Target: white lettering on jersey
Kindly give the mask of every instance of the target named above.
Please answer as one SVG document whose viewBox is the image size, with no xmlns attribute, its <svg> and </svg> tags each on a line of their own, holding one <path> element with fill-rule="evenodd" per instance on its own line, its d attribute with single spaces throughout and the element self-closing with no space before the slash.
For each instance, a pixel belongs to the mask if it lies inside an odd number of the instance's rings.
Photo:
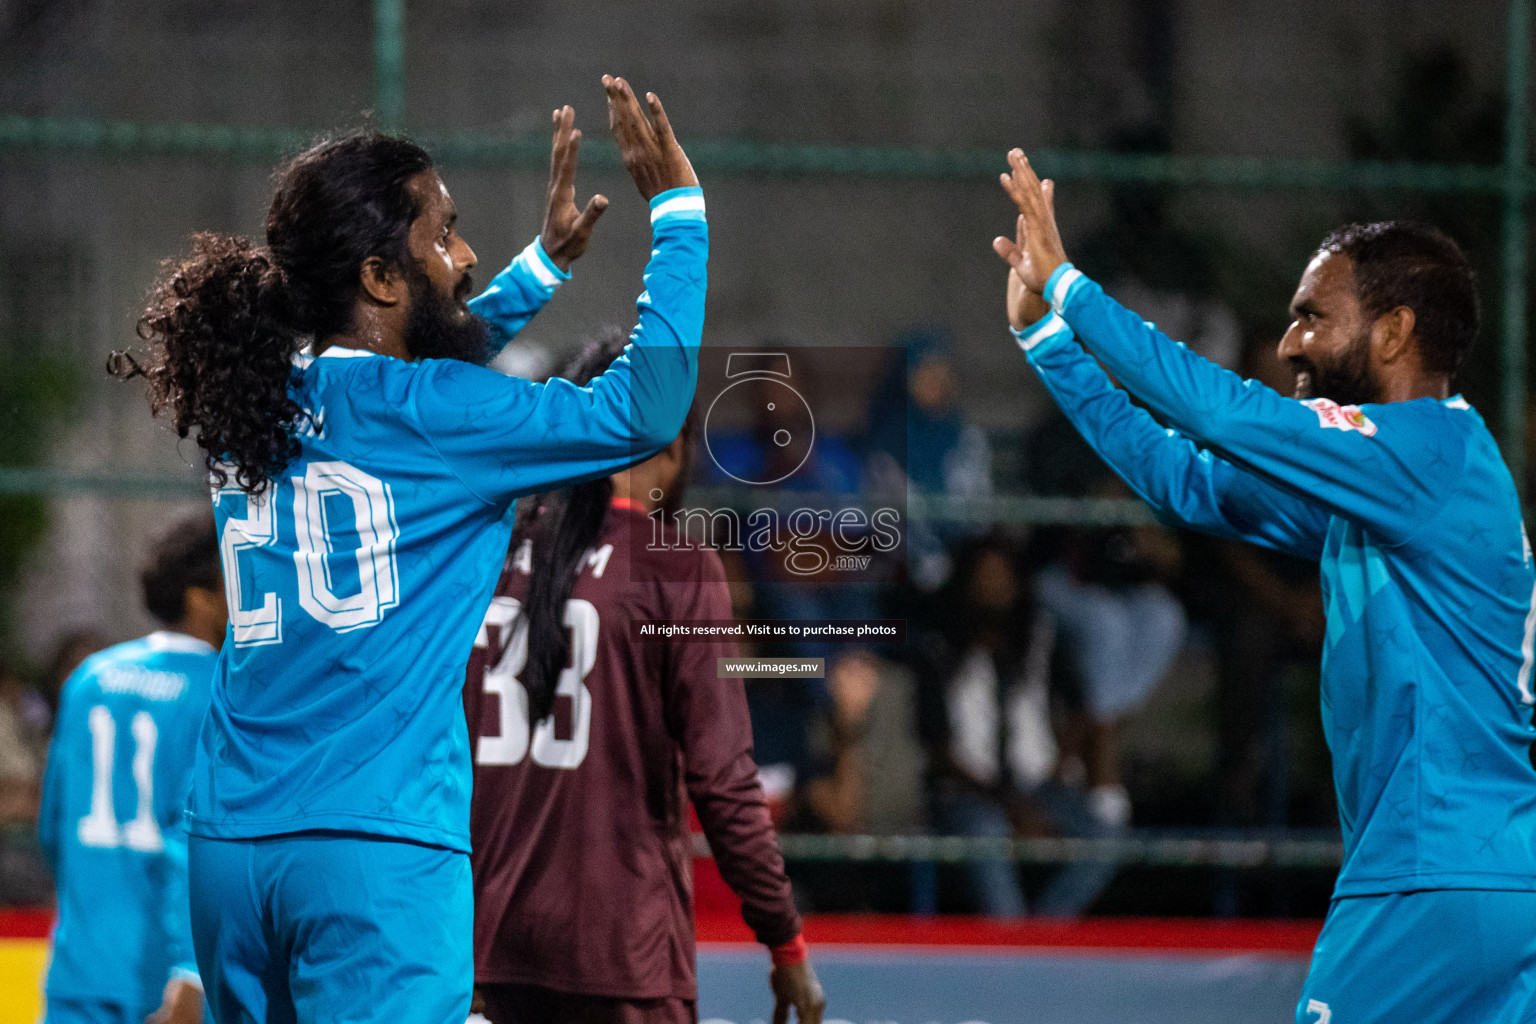
<svg viewBox="0 0 1536 1024">
<path fill-rule="evenodd" d="M 399 535 L 391 489 L 384 481 L 343 461 L 322 461 L 309 464 L 303 477 L 292 477 L 297 546 L 294 556 L 298 577 L 299 603 L 310 616 L 340 633 L 377 625 L 400 601 L 395 545 Z M 333 590 L 328 556 L 337 552 L 324 502 L 331 495 L 350 500 L 359 546 L 351 552 L 356 566 L 359 594 L 342 596 Z"/>
<path fill-rule="evenodd" d="M 532 561 L 531 540 L 525 539 L 516 550 L 510 561 L 510 568 L 515 569 L 525 575 L 530 575 L 532 567 Z"/>
<path fill-rule="evenodd" d="M 236 647 L 248 647 L 282 642 L 282 603 L 275 591 L 258 591 L 253 580 L 242 581 L 240 551 L 273 545 L 277 537 L 277 528 L 269 490 L 258 495 L 247 495 L 237 487 L 227 486 L 215 491 L 213 499 L 216 506 L 227 500 L 245 502 L 245 518 L 228 517 L 221 535 L 221 554 L 227 603 Z M 260 603 L 254 608 L 242 607 L 242 596 L 248 589 L 255 590 Z"/>
<path fill-rule="evenodd" d="M 1318 398 L 1301 402 L 1317 413 L 1321 427 L 1358 432 L 1367 437 L 1374 436 L 1378 428 L 1356 405 L 1342 406 L 1326 398 Z"/>
<path fill-rule="evenodd" d="M 304 407 L 298 421 L 298 432 L 300 436 L 321 439 L 325 437 L 326 425 L 325 421 L 326 413 L 322 405 L 317 412 Z"/>
<path fill-rule="evenodd" d="M 1313 1024 L 1329 1024 L 1331 1017 L 1331 1010 L 1328 1004 L 1311 998 L 1308 1002 L 1306 1013 L 1311 1014 L 1315 1013 L 1319 1015 L 1317 1021 Z"/>
<path fill-rule="evenodd" d="M 589 567 L 593 568 L 593 578 L 600 579 L 603 575 L 609 560 L 613 552 L 613 544 L 605 544 L 600 549 L 590 549 L 583 563 L 583 568 Z"/>
<path fill-rule="evenodd" d="M 593 578 L 601 579 L 613 552 L 613 544 L 606 544 L 599 548 L 589 549 L 577 572 L 589 568 L 593 569 Z M 525 539 L 516 549 L 507 561 L 508 568 L 518 571 L 525 575 L 532 574 L 532 559 L 531 540 Z"/>
<path fill-rule="evenodd" d="M 151 670 L 138 665 L 105 667 L 97 677 L 101 690 L 105 693 L 130 693 L 155 701 L 172 701 L 178 699 L 184 691 L 187 683 L 186 677 L 180 673 Z"/>
</svg>

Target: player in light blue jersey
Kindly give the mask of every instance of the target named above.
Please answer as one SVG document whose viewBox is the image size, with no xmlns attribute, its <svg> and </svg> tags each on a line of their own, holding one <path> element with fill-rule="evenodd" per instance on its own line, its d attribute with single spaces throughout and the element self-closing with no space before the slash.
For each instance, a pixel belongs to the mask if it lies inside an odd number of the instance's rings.
<svg viewBox="0 0 1536 1024">
<path fill-rule="evenodd" d="M 1002 182 L 1020 209 L 1017 237 L 993 242 L 1010 265 L 1009 316 L 1021 345 L 1054 398 L 1099 453 L 1164 520 L 1320 561 L 1327 618 L 1322 675 L 1322 717 L 1332 757 L 1346 855 L 1296 1014 L 1299 1024 L 1390 1022 L 1523 1022 L 1536 1019 L 1536 775 L 1533 765 L 1533 570 L 1515 486 L 1481 417 L 1449 385 L 1478 331 L 1478 308 L 1472 272 L 1456 244 L 1431 227 L 1402 223 L 1351 225 L 1327 237 L 1303 273 L 1279 353 L 1297 369 L 1297 395 L 1291 399 L 1207 362 L 1122 307 L 1067 262 L 1054 224 L 1052 183 L 1040 182 L 1017 149 Z"/>
<path fill-rule="evenodd" d="M 38 835 L 55 872 L 58 912 L 46 982 L 45 1024 L 141 1024 L 150 1014 L 158 1024 L 192 1024 L 203 1019 L 201 984 L 193 955 L 187 877 L 187 841 L 182 821 L 199 729 L 207 711 L 214 664 L 227 627 L 215 524 L 207 512 L 177 522 L 156 543 L 140 575 L 146 607 L 163 625 L 163 630 L 90 656 L 64 683 L 44 781 Z"/>
<path fill-rule="evenodd" d="M 467 304 L 474 254 L 457 232 L 455 207 L 425 152 L 406 141 L 365 133 L 317 145 L 282 170 L 267 221 L 267 248 L 205 236 L 191 259 L 164 277 L 139 328 L 154 346 L 146 368 L 153 406 L 171 408 L 179 433 L 196 430 L 213 475 L 231 622 L 199 748 L 188 811 L 194 938 L 211 1007 L 220 1021 L 425 1021 L 463 1024 L 472 992 L 469 804 L 472 762 L 460 696 L 468 657 L 500 570 L 518 496 L 608 475 L 656 453 L 676 436 L 692 400 L 704 312 L 708 234 L 698 182 L 654 94 L 647 115 L 624 80 L 604 76 L 611 127 L 624 163 L 649 205 L 654 241 L 631 342 L 609 371 L 585 386 L 515 380 L 487 368 L 489 327 L 505 338 L 538 311 L 584 249 L 605 198 L 573 204 L 578 134 L 570 107 L 557 111 L 548 209 L 540 237 L 477 299 Z"/>
</svg>

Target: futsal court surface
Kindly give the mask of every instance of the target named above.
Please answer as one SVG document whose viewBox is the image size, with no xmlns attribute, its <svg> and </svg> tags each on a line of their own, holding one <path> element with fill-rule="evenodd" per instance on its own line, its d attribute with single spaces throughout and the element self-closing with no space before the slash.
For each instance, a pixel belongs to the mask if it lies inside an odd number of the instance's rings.
<svg viewBox="0 0 1536 1024">
<path fill-rule="evenodd" d="M 1321 921 L 1216 921 L 1193 919 L 1094 919 L 1060 923 L 1031 920 L 1005 922 L 959 917 L 879 916 L 808 916 L 804 930 L 829 1001 L 825 1024 L 1254 1024 L 1290 1021 Z M 701 1024 L 755 1024 L 769 1021 L 768 959 L 738 917 L 706 916 L 698 922 Z M 0 1022 L 34 1022 L 41 1011 L 40 988 L 51 916 L 46 912 L 0 911 Z"/>
</svg>

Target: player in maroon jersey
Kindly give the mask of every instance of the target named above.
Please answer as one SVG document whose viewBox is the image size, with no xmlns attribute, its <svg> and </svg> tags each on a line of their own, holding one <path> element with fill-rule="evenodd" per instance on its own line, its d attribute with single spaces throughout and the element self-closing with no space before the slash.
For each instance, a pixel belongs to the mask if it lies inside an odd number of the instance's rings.
<svg viewBox="0 0 1536 1024">
<path fill-rule="evenodd" d="M 826 1001 L 811 966 L 751 752 L 750 723 L 741 679 L 717 679 L 717 659 L 736 654 L 729 642 L 636 642 L 630 622 L 732 618 L 724 566 L 709 547 L 657 551 L 649 544 L 654 493 L 678 501 L 692 434 L 691 422 L 668 449 L 623 473 L 526 501 L 490 610 L 470 661 L 465 693 L 468 722 L 477 747 L 472 814 L 476 980 L 485 1015 L 494 1023 L 679 1024 L 697 1021 L 691 845 L 686 804 L 691 798 L 724 878 L 741 898 L 743 918 L 772 953 L 773 1024 L 787 1022 L 791 1006 L 804 1024 L 819 1024 Z M 620 352 L 626 339 L 618 335 L 587 347 L 566 375 L 581 384 L 603 371 Z"/>
</svg>

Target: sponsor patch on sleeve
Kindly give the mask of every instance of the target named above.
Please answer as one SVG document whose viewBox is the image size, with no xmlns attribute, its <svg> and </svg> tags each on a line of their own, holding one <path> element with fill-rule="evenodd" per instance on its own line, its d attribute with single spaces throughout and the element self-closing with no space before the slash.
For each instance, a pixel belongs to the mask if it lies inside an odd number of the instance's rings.
<svg viewBox="0 0 1536 1024">
<path fill-rule="evenodd" d="M 1374 436 L 1378 427 L 1355 405 L 1341 406 L 1325 397 L 1302 401 L 1317 414 L 1322 427 L 1358 432 L 1367 437 Z"/>
</svg>

